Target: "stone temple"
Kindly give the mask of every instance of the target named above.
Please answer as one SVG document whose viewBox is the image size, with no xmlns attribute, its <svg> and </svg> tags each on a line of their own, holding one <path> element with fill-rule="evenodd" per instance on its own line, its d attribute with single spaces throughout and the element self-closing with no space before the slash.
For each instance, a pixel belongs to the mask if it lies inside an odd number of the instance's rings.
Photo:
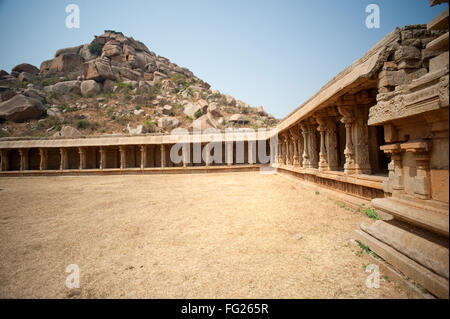
<svg viewBox="0 0 450 319">
<path fill-rule="evenodd" d="M 339 73 L 306 102 L 286 116 L 273 131 L 261 133 L 237 132 L 230 137 L 226 134 L 157 135 L 63 138 L 14 138 L 0 139 L 1 163 L 1 176 L 108 174 L 147 174 L 258 170 L 262 167 L 271 166 L 281 173 L 330 189 L 337 198 L 356 206 L 369 201 L 381 218 L 370 225 L 361 224 L 353 233 L 353 238 L 368 247 L 383 259 L 383 263 L 426 289 L 438 298 L 449 298 L 449 78 L 449 23 L 447 10 L 425 25 L 413 25 L 395 29 L 359 59 Z M 183 153 L 181 162 L 175 163 L 171 160 L 171 148 L 181 141 L 188 152 Z M 257 152 L 263 148 L 270 159 L 269 163 L 262 161 Z M 193 160 L 197 149 L 207 154 L 198 161 Z M 243 157 L 236 156 L 239 145 L 243 145 Z M 432 6 L 448 1 L 430 0 Z"/>
</svg>

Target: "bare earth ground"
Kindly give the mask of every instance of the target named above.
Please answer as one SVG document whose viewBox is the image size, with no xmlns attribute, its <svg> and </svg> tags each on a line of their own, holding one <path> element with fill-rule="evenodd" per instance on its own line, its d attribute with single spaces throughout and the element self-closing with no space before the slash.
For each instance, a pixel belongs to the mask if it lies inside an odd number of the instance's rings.
<svg viewBox="0 0 450 319">
<path fill-rule="evenodd" d="M 0 178 L 0 298 L 67 298 L 71 295 L 65 285 L 67 264 L 78 264 L 81 274 L 81 293 L 74 297 L 89 298 L 408 298 L 407 292 L 401 284 L 382 279 L 380 288 L 366 288 L 365 281 L 368 275 L 362 266 L 372 263 L 369 257 L 348 243 L 351 234 L 360 222 L 372 222 L 362 213 L 341 207 L 333 201 L 304 187 L 298 182 L 279 175 L 263 175 L 254 172 L 218 174 L 54 177 Z"/>
</svg>

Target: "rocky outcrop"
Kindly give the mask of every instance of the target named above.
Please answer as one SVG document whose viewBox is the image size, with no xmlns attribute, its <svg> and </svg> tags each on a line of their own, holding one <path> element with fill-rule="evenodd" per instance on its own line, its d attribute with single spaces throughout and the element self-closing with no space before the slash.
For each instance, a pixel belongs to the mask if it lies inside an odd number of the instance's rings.
<svg viewBox="0 0 450 319">
<path fill-rule="evenodd" d="M 77 94 L 81 94 L 81 92 L 80 88 L 81 82 L 79 81 L 62 81 L 64 82 L 59 82 L 53 85 L 45 87 L 44 91 L 51 93 L 64 94 L 72 93 Z"/>
<path fill-rule="evenodd" d="M 81 94 L 84 96 L 92 96 L 96 95 L 100 93 L 102 89 L 101 84 L 93 80 L 85 80 L 87 81 L 82 81 L 80 87 Z"/>
<path fill-rule="evenodd" d="M 6 120 L 10 120 L 16 122 L 22 122 L 26 121 L 30 119 L 38 119 L 45 112 L 45 108 L 41 102 L 37 99 L 24 96 L 20 94 L 15 96 L 8 100 L 4 102 L 0 103 L 0 117 Z"/>
<path fill-rule="evenodd" d="M 20 73 L 25 72 L 35 75 L 39 74 L 39 69 L 36 67 L 30 64 L 26 63 L 21 63 L 23 64 L 16 65 L 16 66 L 12 68 L 12 72 L 16 72 L 20 74 Z"/>
<path fill-rule="evenodd" d="M 71 138 L 79 137 L 83 136 L 81 132 L 74 128 L 66 125 L 62 127 L 60 131 L 55 133 L 53 136 L 56 137 L 73 137 Z"/>
</svg>

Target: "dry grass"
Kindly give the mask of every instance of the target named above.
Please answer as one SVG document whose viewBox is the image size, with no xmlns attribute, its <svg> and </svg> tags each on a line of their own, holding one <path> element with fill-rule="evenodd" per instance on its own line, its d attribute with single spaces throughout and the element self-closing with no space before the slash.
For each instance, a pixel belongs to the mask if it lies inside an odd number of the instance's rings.
<svg viewBox="0 0 450 319">
<path fill-rule="evenodd" d="M 81 298 L 408 298 L 407 292 L 398 283 L 382 281 L 379 289 L 366 289 L 363 264 L 370 264 L 370 258 L 347 243 L 360 222 L 370 222 L 363 214 L 337 206 L 335 202 L 304 188 L 296 181 L 277 175 L 263 175 L 256 173 L 230 173 L 226 174 L 53 177 L 0 178 L 0 298 L 67 298 L 70 292 L 65 286 L 65 267 L 70 264 L 78 264 L 81 271 Z"/>
</svg>

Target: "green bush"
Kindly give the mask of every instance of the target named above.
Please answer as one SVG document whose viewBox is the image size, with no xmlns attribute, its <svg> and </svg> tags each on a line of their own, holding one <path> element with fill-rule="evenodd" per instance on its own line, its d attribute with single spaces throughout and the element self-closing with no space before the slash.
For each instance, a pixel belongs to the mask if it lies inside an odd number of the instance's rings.
<svg viewBox="0 0 450 319">
<path fill-rule="evenodd" d="M 375 209 L 366 208 L 364 212 L 368 217 L 373 219 L 380 220 L 380 219 L 376 211 L 375 210 Z"/>
<path fill-rule="evenodd" d="M 85 129 L 89 127 L 90 125 L 89 121 L 85 120 L 77 120 L 76 123 L 76 127 L 79 129 Z"/>
<path fill-rule="evenodd" d="M 90 53 L 96 55 L 96 56 L 100 56 L 102 51 L 103 45 L 100 45 L 102 44 L 95 42 L 93 42 L 89 44 L 88 48 Z"/>
<path fill-rule="evenodd" d="M 145 119 L 143 123 L 148 130 L 150 132 L 154 132 L 156 127 L 156 123 L 152 121 L 146 120 Z"/>
<path fill-rule="evenodd" d="M 203 114 L 202 110 L 200 109 L 198 110 L 194 113 L 195 120 L 196 119 L 202 116 Z"/>
<path fill-rule="evenodd" d="M 122 82 L 118 82 L 114 85 L 118 87 L 123 87 L 128 89 L 131 90 L 133 88 L 131 84 L 127 84 Z"/>
</svg>

